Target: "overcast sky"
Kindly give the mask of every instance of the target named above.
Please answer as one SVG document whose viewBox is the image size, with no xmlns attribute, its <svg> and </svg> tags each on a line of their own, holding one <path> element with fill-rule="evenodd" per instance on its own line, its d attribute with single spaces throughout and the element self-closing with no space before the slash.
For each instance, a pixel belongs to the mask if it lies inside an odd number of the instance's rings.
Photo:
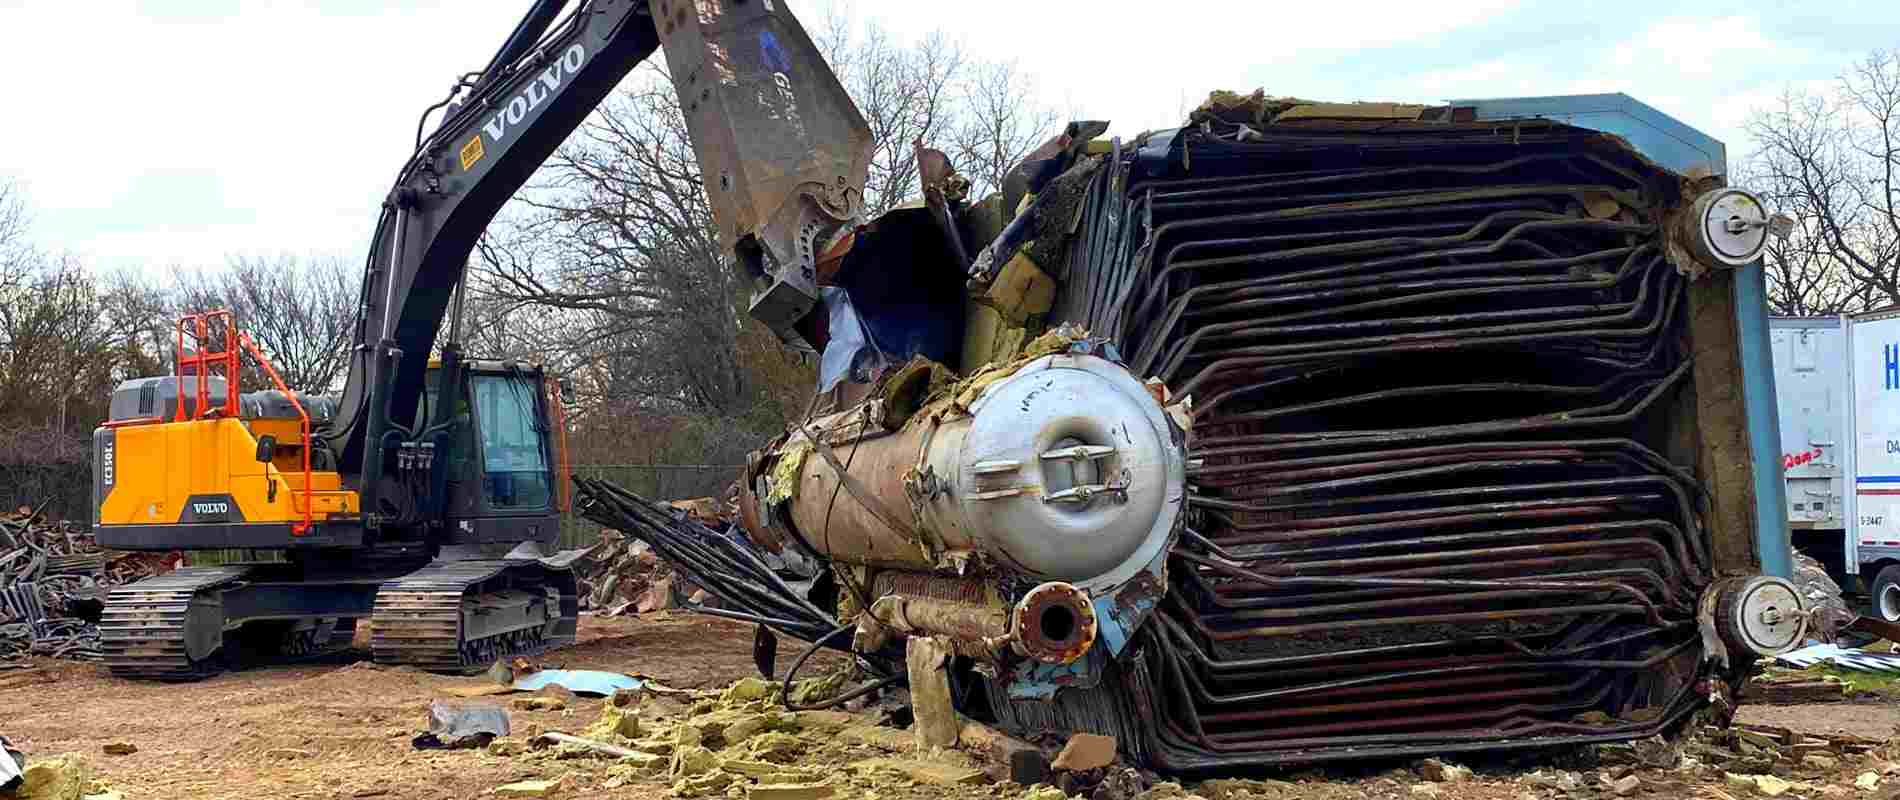
<svg viewBox="0 0 1900 800">
<path fill-rule="evenodd" d="M 109 266 L 217 265 L 232 253 L 363 253 L 379 201 L 411 146 L 417 113 L 440 98 L 456 74 L 481 67 L 528 3 L 503 0 L 445 2 L 200 0 L 135 3 L 110 0 L 0 0 L 0 66 L 10 78 L 0 109 L 0 174 L 22 181 L 34 206 L 37 242 Z M 1747 150 L 1743 119 L 1791 84 L 1826 82 L 1870 49 L 1900 47 L 1900 1 L 1842 0 L 1671 3 L 1664 0 L 1531 1 L 1331 0 L 1324 2 L 1101 2 L 855 0 L 848 8 L 906 38 L 941 29 L 983 59 L 1016 59 L 1048 101 L 1085 117 L 1110 119 L 1119 135 L 1173 125 L 1213 87 L 1317 99 L 1434 102 L 1462 98 L 1624 91 L 1728 143 L 1732 160 Z M 788 1 L 811 26 L 839 0 Z"/>
</svg>

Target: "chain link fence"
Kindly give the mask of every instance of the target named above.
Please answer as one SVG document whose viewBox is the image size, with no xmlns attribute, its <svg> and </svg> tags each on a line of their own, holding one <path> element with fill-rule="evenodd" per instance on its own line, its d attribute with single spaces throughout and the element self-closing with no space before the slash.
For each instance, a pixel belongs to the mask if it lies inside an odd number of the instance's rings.
<svg viewBox="0 0 1900 800">
<path fill-rule="evenodd" d="M 676 500 L 710 497 L 723 501 L 729 487 L 739 476 L 742 465 L 672 464 L 599 464 L 595 465 L 571 465 L 572 472 L 586 478 L 604 480 L 646 498 L 657 501 Z M 565 549 L 589 546 L 598 540 L 600 526 L 570 512 L 562 518 L 561 547 Z"/>
</svg>

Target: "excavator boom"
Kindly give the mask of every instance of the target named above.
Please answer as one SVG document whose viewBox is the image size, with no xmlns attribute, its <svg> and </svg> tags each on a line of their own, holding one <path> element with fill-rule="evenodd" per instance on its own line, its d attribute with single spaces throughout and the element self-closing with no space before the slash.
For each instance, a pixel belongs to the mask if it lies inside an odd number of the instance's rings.
<svg viewBox="0 0 1900 800">
<path fill-rule="evenodd" d="M 361 473 L 363 490 L 372 495 L 389 456 L 382 443 L 390 430 L 414 432 L 423 422 L 409 418 L 424 387 L 423 373 L 475 243 L 500 209 L 629 72 L 664 45 L 723 239 L 755 282 L 753 313 L 787 338 L 816 301 L 815 252 L 859 212 L 870 147 L 869 128 L 802 28 L 784 4 L 767 2 L 711 3 L 673 0 L 583 0 L 557 21 L 560 2 L 538 0 L 478 78 L 467 83 L 434 132 L 422 139 L 385 201 L 367 259 L 362 302 L 339 420 L 327 435 L 341 471 Z"/>
</svg>

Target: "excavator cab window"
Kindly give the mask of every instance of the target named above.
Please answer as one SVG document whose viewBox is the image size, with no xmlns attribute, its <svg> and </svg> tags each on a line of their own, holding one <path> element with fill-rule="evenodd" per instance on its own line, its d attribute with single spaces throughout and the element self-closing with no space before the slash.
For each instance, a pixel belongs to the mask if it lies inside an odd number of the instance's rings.
<svg viewBox="0 0 1900 800">
<path fill-rule="evenodd" d="M 490 509 L 527 509 L 548 507 L 551 500 L 545 430 L 535 382 L 527 375 L 477 373 L 471 376 L 471 387 L 479 427 L 484 471 L 483 486 Z"/>
</svg>

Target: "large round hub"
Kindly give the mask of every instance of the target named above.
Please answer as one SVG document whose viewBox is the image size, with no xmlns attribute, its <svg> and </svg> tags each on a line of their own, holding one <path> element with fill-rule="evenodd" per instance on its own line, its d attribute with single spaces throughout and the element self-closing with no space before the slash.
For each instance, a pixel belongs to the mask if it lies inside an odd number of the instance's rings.
<svg viewBox="0 0 1900 800">
<path fill-rule="evenodd" d="M 1703 194 L 1691 205 L 1686 231 L 1699 257 L 1715 266 L 1738 266 L 1750 263 L 1758 259 L 1765 248 L 1770 231 L 1770 214 L 1760 200 L 1750 193 L 1735 188 L 1723 188 Z"/>
<path fill-rule="evenodd" d="M 1184 456 L 1162 408 L 1145 386 L 1116 363 L 1093 356 L 1063 354 L 1035 361 L 988 389 L 972 406 L 974 418 L 955 455 L 956 498 L 976 543 L 998 559 L 1042 578 L 1071 582 L 1088 591 L 1122 582 L 1161 551 L 1180 513 L 1184 496 Z"/>
<path fill-rule="evenodd" d="M 1732 647 L 1741 648 L 1759 658 L 1786 652 L 1800 643 L 1806 628 L 1807 615 L 1795 587 L 1786 580 L 1766 575 L 1735 581 L 1722 587 L 1723 595 L 1719 605 L 1717 622 L 1723 636 Z"/>
</svg>

